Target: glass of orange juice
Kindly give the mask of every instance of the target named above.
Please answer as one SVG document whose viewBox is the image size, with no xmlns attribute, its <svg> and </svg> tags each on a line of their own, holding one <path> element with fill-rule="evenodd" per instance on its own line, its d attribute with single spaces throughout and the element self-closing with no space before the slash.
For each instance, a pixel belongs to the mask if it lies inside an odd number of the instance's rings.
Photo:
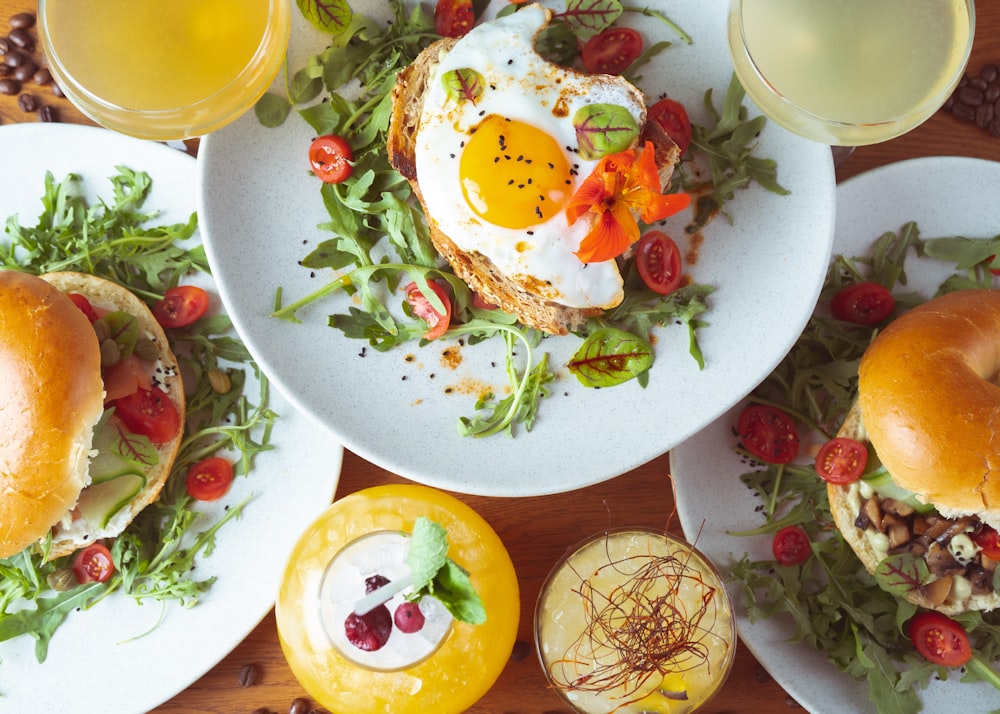
<svg viewBox="0 0 1000 714">
<path fill-rule="evenodd" d="M 288 0 L 38 0 L 38 37 L 54 78 L 71 102 L 97 123 L 129 135 L 158 140 L 182 139 L 204 135 L 234 120 L 254 104 L 271 83 L 283 61 L 289 38 L 291 8 Z"/>
<path fill-rule="evenodd" d="M 290 555 L 276 601 L 275 612 L 281 648 L 295 676 L 314 700 L 333 712 L 415 714 L 459 714 L 474 704 L 496 681 L 511 655 L 518 628 L 520 605 L 517 577 L 505 546 L 490 525 L 468 505 L 438 490 L 412 483 L 368 488 L 337 500 L 305 530 Z M 416 602 L 405 584 L 411 575 L 409 552 L 417 538 L 417 531 L 430 520 L 447 534 L 447 558 L 465 574 L 480 600 L 482 619 L 456 615 L 443 602 L 449 598 L 441 589 L 460 590 L 437 581 L 434 596 L 426 595 Z"/>
<path fill-rule="evenodd" d="M 736 648 L 736 631 L 731 602 L 716 568 L 693 545 L 662 531 L 633 528 L 600 533 L 579 544 L 555 565 L 541 589 L 535 612 L 536 643 L 541 663 L 551 685 L 575 712 L 593 714 L 620 711 L 668 714 L 686 714 L 699 710 L 720 690 L 732 666 Z"/>
</svg>

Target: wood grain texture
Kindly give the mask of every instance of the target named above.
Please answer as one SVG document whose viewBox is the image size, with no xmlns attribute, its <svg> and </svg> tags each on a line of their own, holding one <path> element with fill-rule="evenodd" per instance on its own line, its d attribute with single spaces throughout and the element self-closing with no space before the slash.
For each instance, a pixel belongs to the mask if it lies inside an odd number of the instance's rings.
<svg viewBox="0 0 1000 714">
<path fill-rule="evenodd" d="M 470 711 L 476 714 L 555 714 L 567 711 L 556 694 L 549 691 L 533 649 L 531 623 L 535 599 L 544 576 L 566 547 L 587 535 L 612 526 L 639 525 L 680 529 L 670 517 L 674 507 L 667 454 L 606 483 L 559 496 L 515 499 L 460 496 L 492 524 L 510 550 L 520 580 L 522 615 L 518 639 L 531 646 L 512 659 L 494 688 Z M 296 698 L 306 696 L 288 668 L 279 647 L 272 613 L 228 657 L 181 693 L 155 710 L 156 714 L 249 714 L 261 707 L 283 714 Z M 912 157 L 936 155 L 974 156 L 1000 161 L 1000 141 L 974 126 L 939 113 L 919 128 L 898 139 L 874 146 L 858 148 L 837 171 L 839 181 L 881 165 Z M 721 694 L 704 710 L 710 714 L 781 714 L 803 710 L 770 677 L 747 649 L 740 644 L 733 672 Z M 970 68 L 975 71 L 985 62 L 1000 61 L 1000 3 L 982 1 L 977 9 L 977 33 Z M 346 453 L 337 498 L 367 486 L 404 481 L 350 453 Z M 56 108 L 61 121 L 92 124 L 66 101 L 53 95 L 49 87 L 28 87 L 39 100 Z M 37 115 L 20 110 L 15 97 L 0 96 L 0 123 L 35 121 Z M 35 3 L 18 0 L 0 0 L 0 32 L 6 31 L 6 19 L 16 12 L 35 11 Z M 255 684 L 245 688 L 238 683 L 241 666 L 255 663 L 259 673 Z M 289 527 L 301 530 L 306 524 L 290 523 Z M 165 661 L 150 670 L 170 668 Z"/>
</svg>

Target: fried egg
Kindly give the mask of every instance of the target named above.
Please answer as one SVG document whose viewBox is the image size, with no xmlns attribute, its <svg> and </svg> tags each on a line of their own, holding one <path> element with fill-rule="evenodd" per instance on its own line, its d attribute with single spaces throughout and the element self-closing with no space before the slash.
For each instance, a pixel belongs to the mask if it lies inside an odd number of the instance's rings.
<svg viewBox="0 0 1000 714">
<path fill-rule="evenodd" d="M 550 11 L 536 4 L 512 14 L 475 27 L 442 56 L 426 91 L 415 143 L 416 171 L 428 218 L 464 252 L 482 254 L 527 292 L 572 308 L 611 308 L 623 299 L 622 280 L 615 261 L 583 264 L 575 254 L 591 226 L 585 219 L 569 225 L 564 209 L 569 199 L 598 162 L 581 158 L 572 117 L 579 108 L 596 103 L 623 106 L 641 127 L 646 117 L 642 92 L 618 77 L 588 75 L 547 62 L 534 49 L 534 37 L 550 22 Z M 456 77 L 469 79 L 476 86 L 463 86 L 456 97 Z"/>
</svg>

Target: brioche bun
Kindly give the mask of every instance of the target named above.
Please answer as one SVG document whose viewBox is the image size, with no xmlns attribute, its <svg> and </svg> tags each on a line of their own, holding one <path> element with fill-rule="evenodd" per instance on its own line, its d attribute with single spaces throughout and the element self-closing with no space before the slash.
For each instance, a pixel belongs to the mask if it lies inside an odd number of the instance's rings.
<svg viewBox="0 0 1000 714">
<path fill-rule="evenodd" d="M 1 270 L 0 275 L 0 429 L 0 483 L 0 558 L 14 555 L 41 538 L 74 506 L 82 488 L 89 483 L 88 466 L 93 430 L 103 411 L 103 389 L 98 341 L 88 319 L 67 296 L 40 278 L 11 270 Z"/>
<path fill-rule="evenodd" d="M 898 485 L 918 495 L 923 502 L 933 503 L 946 518 L 972 514 L 1000 529 L 1000 388 L 995 384 L 1000 366 L 1000 290 L 966 290 L 946 294 L 914 308 L 887 326 L 868 347 L 859 365 L 859 405 L 864 426 L 878 456 Z"/>
<path fill-rule="evenodd" d="M 89 320 L 66 295 L 79 292 L 96 308 L 123 310 L 138 319 L 140 331 L 155 343 L 158 353 L 157 385 L 169 396 L 184 423 L 185 406 L 182 383 L 165 335 L 145 303 L 124 287 L 92 275 L 67 272 L 48 274 L 38 277 L 10 270 L 0 270 L 0 428 L 5 435 L 0 447 L 0 557 L 9 557 L 52 533 L 49 558 L 65 555 L 95 539 L 118 535 L 141 509 L 156 499 L 171 470 L 182 436 L 154 446 L 160 461 L 148 471 L 145 488 L 101 529 L 81 518 L 71 522 L 67 517 L 90 481 L 89 470 L 94 430 L 105 408 L 99 343 Z"/>
</svg>

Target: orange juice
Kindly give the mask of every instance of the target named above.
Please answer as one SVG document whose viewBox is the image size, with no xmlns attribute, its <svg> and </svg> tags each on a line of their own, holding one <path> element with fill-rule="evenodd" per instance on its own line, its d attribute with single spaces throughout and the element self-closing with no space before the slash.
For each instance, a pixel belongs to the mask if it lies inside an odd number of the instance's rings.
<svg viewBox="0 0 1000 714">
<path fill-rule="evenodd" d="M 465 504 L 444 493 L 427 487 L 407 484 L 376 487 L 357 492 L 335 502 L 302 534 L 289 559 L 277 598 L 275 611 L 281 646 L 292 671 L 311 697 L 331 711 L 364 714 L 372 712 L 458 714 L 476 702 L 497 679 L 509 658 L 516 636 L 519 618 L 519 593 L 516 575 L 506 549 L 489 524 Z M 444 621 L 428 611 L 426 640 L 407 647 L 416 634 L 392 635 L 383 649 L 368 653 L 343 642 L 343 596 L 337 591 L 362 588 L 358 582 L 374 567 L 392 581 L 404 552 L 396 541 L 413 531 L 415 520 L 423 515 L 446 528 L 449 545 L 448 556 L 467 572 L 486 609 L 486 622 L 474 626 L 446 616 Z"/>
<path fill-rule="evenodd" d="M 54 0 L 39 0 L 39 35 L 53 74 L 71 101 L 97 122 L 126 133 L 153 138 L 183 138 L 206 133 L 236 117 L 255 102 L 271 82 L 283 60 L 290 28 L 290 0 Z"/>
</svg>

